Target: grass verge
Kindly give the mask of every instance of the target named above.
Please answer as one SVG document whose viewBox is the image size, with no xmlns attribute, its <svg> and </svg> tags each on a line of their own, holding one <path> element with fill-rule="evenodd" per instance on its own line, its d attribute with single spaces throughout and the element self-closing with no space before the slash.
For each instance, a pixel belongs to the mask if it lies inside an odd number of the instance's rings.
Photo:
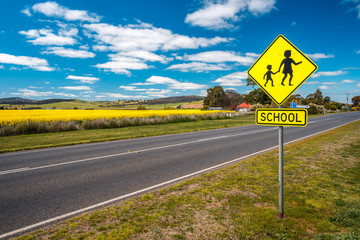
<svg viewBox="0 0 360 240">
<path fill-rule="evenodd" d="M 285 219 L 278 218 L 278 155 L 276 150 L 243 161 L 235 165 L 202 175 L 167 188 L 119 203 L 94 212 L 87 213 L 18 238 L 22 240 L 29 239 L 324 239 L 360 239 L 360 121 L 331 131 L 284 147 L 284 185 Z"/>
<path fill-rule="evenodd" d="M 161 125 L 136 126 L 123 128 L 105 129 L 99 129 L 67 132 L 51 133 L 24 135 L 10 136 L 0 137 L 0 152 L 6 152 L 42 148 L 60 146 L 79 144 L 95 142 L 108 141 L 126 139 L 161 135 L 206 130 L 254 124 L 254 114 L 250 114 L 248 115 L 238 116 L 230 119 L 210 120 L 201 120 L 192 122 L 169 123 Z"/>
</svg>

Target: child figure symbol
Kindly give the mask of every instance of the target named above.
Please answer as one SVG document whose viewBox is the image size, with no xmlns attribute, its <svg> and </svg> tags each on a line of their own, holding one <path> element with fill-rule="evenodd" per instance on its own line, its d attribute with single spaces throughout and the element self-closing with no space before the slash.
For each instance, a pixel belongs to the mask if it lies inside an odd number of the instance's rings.
<svg viewBox="0 0 360 240">
<path fill-rule="evenodd" d="M 290 75 L 289 82 L 289 86 L 293 86 L 291 83 L 293 76 L 292 64 L 297 65 L 302 63 L 302 61 L 301 61 L 297 63 L 291 58 L 290 59 L 291 54 L 291 50 L 286 50 L 284 53 L 285 58 L 282 61 L 279 67 L 279 70 L 275 73 L 280 72 L 281 67 L 284 65 L 283 72 L 284 76 L 282 80 L 281 85 L 285 86 L 284 83 L 285 80 L 288 74 Z"/>
<path fill-rule="evenodd" d="M 266 87 L 267 84 L 270 79 L 272 87 L 274 87 L 273 80 L 271 77 L 271 74 L 273 74 L 273 75 L 277 73 L 274 73 L 271 71 L 272 67 L 272 65 L 268 65 L 267 68 L 268 70 L 265 74 L 263 78 L 265 79 L 266 76 L 266 82 L 264 86 Z"/>
</svg>

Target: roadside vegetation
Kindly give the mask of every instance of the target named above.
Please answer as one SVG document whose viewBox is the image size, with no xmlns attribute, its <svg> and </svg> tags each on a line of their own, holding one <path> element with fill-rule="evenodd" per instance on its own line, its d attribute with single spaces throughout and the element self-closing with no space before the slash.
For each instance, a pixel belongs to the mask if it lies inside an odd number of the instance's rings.
<svg viewBox="0 0 360 240">
<path fill-rule="evenodd" d="M 181 121 L 177 120 L 171 123 L 156 125 L 132 126 L 120 128 L 100 129 L 93 129 L 82 131 L 73 131 L 49 133 L 31 134 L 11 136 L 6 136 L 0 137 L 0 152 L 4 152 L 24 150 L 40 148 L 60 146 L 106 141 L 120 140 L 125 139 L 154 136 L 160 135 L 180 133 L 207 130 L 254 124 L 254 114 L 245 114 L 247 115 L 236 116 L 231 118 L 227 117 L 221 118 L 211 118 L 214 120 L 205 120 L 193 119 L 190 121 Z"/>
<path fill-rule="evenodd" d="M 284 205 L 285 219 L 278 218 L 278 154 L 276 150 L 245 160 L 232 166 L 201 175 L 169 187 L 121 202 L 117 204 L 64 221 L 17 238 L 22 240 L 29 239 L 317 239 L 321 240 L 332 239 L 360 239 L 360 121 L 342 127 L 284 147 Z"/>
<path fill-rule="evenodd" d="M 234 112 L 224 111 L 211 111 L 189 110 L 145 110 L 141 108 L 138 110 L 52 110 L 10 110 L 0 112 L 0 136 L 7 136 L 25 134 L 33 134 L 55 132 L 59 132 L 94 129 L 99 129 L 120 128 L 133 126 L 156 125 L 171 123 L 186 122 L 230 118 L 230 113 L 234 114 Z"/>
</svg>

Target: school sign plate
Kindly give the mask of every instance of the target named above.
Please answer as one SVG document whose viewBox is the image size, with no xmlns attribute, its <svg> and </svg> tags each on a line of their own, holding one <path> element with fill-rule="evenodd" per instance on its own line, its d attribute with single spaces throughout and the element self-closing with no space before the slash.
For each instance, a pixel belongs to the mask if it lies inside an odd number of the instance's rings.
<svg viewBox="0 0 360 240">
<path fill-rule="evenodd" d="M 283 35 L 279 35 L 249 69 L 248 74 L 253 80 L 277 105 L 282 105 L 317 69 L 317 65 L 288 40 Z"/>
<path fill-rule="evenodd" d="M 255 121 L 257 125 L 278 126 L 285 126 L 304 127 L 307 125 L 308 119 L 308 113 L 306 109 L 290 109 L 281 108 L 277 109 L 257 109 L 256 112 L 256 119 Z"/>
</svg>

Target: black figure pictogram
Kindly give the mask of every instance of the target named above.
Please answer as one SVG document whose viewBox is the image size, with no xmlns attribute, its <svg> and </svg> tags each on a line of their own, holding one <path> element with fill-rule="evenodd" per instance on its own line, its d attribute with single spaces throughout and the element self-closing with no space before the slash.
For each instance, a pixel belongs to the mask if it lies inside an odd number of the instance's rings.
<svg viewBox="0 0 360 240">
<path fill-rule="evenodd" d="M 272 87 L 274 87 L 273 80 L 271 77 L 271 74 L 277 74 L 275 73 L 274 73 L 271 71 L 272 67 L 272 65 L 268 65 L 267 68 L 268 70 L 265 74 L 263 78 L 264 80 L 266 76 L 266 82 L 264 86 L 266 87 L 267 84 L 270 79 L 271 82 Z"/>
<path fill-rule="evenodd" d="M 278 72 L 280 72 L 282 65 L 284 65 L 283 72 L 284 76 L 281 83 L 284 87 L 284 81 L 286 78 L 288 73 L 290 75 L 289 82 L 289 86 L 293 86 L 291 83 L 291 81 L 293 77 L 293 72 L 291 63 L 292 64 L 297 65 L 302 63 L 302 61 L 301 61 L 297 63 L 291 58 L 290 59 L 291 54 L 291 50 L 287 50 L 284 52 L 284 56 L 287 57 L 283 59 L 280 65 Z"/>
</svg>

